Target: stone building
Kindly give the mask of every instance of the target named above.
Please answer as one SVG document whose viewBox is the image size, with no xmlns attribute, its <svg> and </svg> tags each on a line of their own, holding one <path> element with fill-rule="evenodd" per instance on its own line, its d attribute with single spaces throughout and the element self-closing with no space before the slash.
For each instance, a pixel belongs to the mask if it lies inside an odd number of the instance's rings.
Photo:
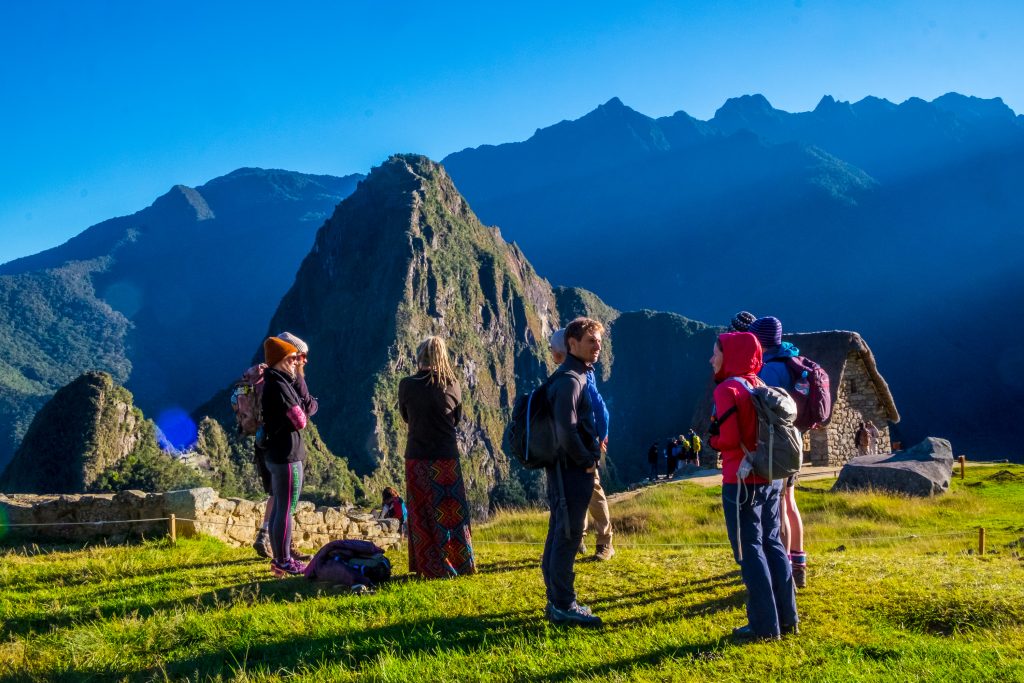
<svg viewBox="0 0 1024 683">
<path fill-rule="evenodd" d="M 832 416 L 824 426 L 810 431 L 805 439 L 805 449 L 809 445 L 809 452 L 805 454 L 805 462 L 814 465 L 840 465 L 858 455 L 855 438 L 860 421 L 872 421 L 878 430 L 877 453 L 891 452 L 890 424 L 899 423 L 900 417 L 888 386 L 878 369 L 870 348 L 858 333 L 849 331 L 828 331 L 784 335 L 784 339 L 799 348 L 801 354 L 820 364 L 829 375 L 833 407 Z"/>
<path fill-rule="evenodd" d="M 890 424 L 898 423 L 900 418 L 888 385 L 879 372 L 871 350 L 859 334 L 851 331 L 825 331 L 784 335 L 783 339 L 798 347 L 801 355 L 813 360 L 822 366 L 829 376 L 833 408 L 831 418 L 823 426 L 809 431 L 805 437 L 805 463 L 813 465 L 832 466 L 841 465 L 858 455 L 855 438 L 860 422 L 871 421 L 878 428 L 877 453 L 891 452 Z M 710 423 L 711 393 L 714 387 L 709 385 L 705 399 L 699 406 L 692 424 L 706 426 Z M 714 451 L 707 448 L 707 462 L 703 456 L 701 465 L 714 466 Z"/>
</svg>

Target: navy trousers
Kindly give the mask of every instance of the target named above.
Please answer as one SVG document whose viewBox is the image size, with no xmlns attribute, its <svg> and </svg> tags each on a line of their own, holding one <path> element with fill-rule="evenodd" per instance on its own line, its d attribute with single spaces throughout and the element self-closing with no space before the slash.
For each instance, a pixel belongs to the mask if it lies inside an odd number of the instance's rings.
<svg viewBox="0 0 1024 683">
<path fill-rule="evenodd" d="M 567 609 L 576 601 L 574 564 L 578 548 L 582 540 L 588 507 L 594 490 L 594 474 L 570 466 L 563 467 L 561 472 L 566 502 L 564 509 L 560 501 L 562 494 L 558 486 L 558 479 L 554 468 L 547 468 L 547 495 L 550 508 L 549 525 L 541 565 L 548 600 L 560 609 Z M 568 539 L 566 533 L 568 527 Z"/>
<path fill-rule="evenodd" d="M 747 590 L 747 610 L 748 622 L 755 634 L 762 636 L 778 636 L 782 627 L 796 626 L 798 619 L 795 593 L 790 562 L 780 537 L 780 506 L 781 480 L 769 484 L 746 484 L 742 488 L 737 484 L 723 484 L 722 497 L 728 534 L 736 561 L 740 564 L 742 578 Z M 737 495 L 740 496 L 739 519 L 737 520 Z M 742 545 L 742 560 L 738 551 Z"/>
</svg>

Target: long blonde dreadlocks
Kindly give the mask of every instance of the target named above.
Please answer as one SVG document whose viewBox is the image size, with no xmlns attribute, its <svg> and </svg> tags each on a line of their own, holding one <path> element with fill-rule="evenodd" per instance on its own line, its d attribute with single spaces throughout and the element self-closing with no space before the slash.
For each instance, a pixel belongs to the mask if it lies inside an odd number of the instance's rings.
<svg viewBox="0 0 1024 683">
<path fill-rule="evenodd" d="M 431 375 L 428 381 L 432 383 L 436 383 L 445 388 L 457 384 L 457 379 L 449 359 L 447 347 L 443 339 L 437 336 L 431 336 L 422 341 L 417 349 L 416 358 L 420 369 L 431 370 Z"/>
</svg>

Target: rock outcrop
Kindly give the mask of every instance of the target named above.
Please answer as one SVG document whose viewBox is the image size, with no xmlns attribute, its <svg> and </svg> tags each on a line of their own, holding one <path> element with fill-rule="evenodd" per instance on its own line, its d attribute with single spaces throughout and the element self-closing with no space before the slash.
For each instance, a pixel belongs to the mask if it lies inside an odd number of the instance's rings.
<svg viewBox="0 0 1024 683">
<path fill-rule="evenodd" d="M 953 460 L 952 448 L 949 441 L 933 437 L 929 437 L 911 449 L 891 454 L 862 456 L 851 459 L 843 468 L 832 490 L 841 491 L 878 489 L 917 496 L 930 496 L 948 491 L 951 479 Z"/>
<path fill-rule="evenodd" d="M 510 463 L 500 449 L 506 413 L 519 391 L 540 381 L 551 368 L 544 340 L 559 323 L 551 286 L 537 275 L 518 247 L 504 242 L 498 230 L 481 225 L 442 167 L 422 156 L 396 155 L 373 170 L 324 225 L 271 323 L 268 332 L 292 331 L 309 342 L 311 360 L 307 375 L 311 392 L 321 398 L 317 424 L 328 447 L 365 478 L 367 491 L 373 496 L 385 485 L 403 482 L 403 452 L 406 428 L 397 411 L 397 387 L 401 377 L 415 372 L 415 349 L 424 336 L 439 335 L 446 339 L 463 388 L 463 420 L 458 429 L 468 496 L 476 514 L 486 513 L 493 502 L 491 494 L 501 481 L 510 482 Z"/>
<path fill-rule="evenodd" d="M 87 490 L 95 484 L 106 470 L 115 466 L 141 446 L 144 440 L 154 438 L 140 411 L 134 406 L 132 394 L 116 383 L 109 374 L 101 372 L 87 372 L 57 392 L 35 417 L 21 445 L 0 479 L 0 490 L 10 492 L 78 493 Z"/>
</svg>

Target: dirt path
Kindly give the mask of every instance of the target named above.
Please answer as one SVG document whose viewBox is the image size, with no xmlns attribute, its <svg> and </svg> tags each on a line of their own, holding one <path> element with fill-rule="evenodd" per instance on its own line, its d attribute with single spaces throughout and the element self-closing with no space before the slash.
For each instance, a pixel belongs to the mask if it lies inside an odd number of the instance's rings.
<svg viewBox="0 0 1024 683">
<path fill-rule="evenodd" d="M 679 476 L 670 480 L 662 479 L 657 482 L 641 484 L 635 489 L 614 494 L 608 497 L 609 505 L 629 499 L 654 486 L 669 485 L 683 483 L 690 483 L 706 487 L 711 487 L 721 484 L 721 469 L 703 469 L 688 475 Z M 803 468 L 800 475 L 802 480 L 810 480 L 837 477 L 841 467 L 831 467 L 809 466 Z"/>
</svg>

